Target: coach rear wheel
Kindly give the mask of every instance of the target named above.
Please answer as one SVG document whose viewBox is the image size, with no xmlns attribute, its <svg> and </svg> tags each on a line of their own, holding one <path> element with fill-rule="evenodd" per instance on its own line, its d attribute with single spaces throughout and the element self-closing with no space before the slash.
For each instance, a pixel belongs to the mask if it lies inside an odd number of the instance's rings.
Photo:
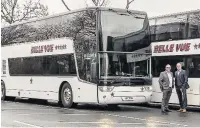
<svg viewBox="0 0 200 128">
<path fill-rule="evenodd" d="M 1 81 L 1 100 L 5 100 L 5 98 L 6 90 L 5 85 L 3 81 Z"/>
<path fill-rule="evenodd" d="M 65 83 L 62 88 L 61 93 L 61 102 L 64 107 L 69 108 L 74 107 L 78 104 L 73 103 L 73 95 L 71 87 L 69 84 Z"/>
</svg>

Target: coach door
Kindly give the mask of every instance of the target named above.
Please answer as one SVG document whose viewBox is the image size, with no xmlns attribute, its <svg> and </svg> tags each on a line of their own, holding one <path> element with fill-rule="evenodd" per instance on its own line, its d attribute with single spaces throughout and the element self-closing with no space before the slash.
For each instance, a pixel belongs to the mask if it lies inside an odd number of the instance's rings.
<svg viewBox="0 0 200 128">
<path fill-rule="evenodd" d="M 79 77 L 80 83 L 79 82 L 80 97 L 80 101 L 82 102 L 93 103 L 97 103 L 97 82 L 96 78 L 97 80 L 96 73 L 96 64 L 95 59 L 94 59 L 90 57 L 86 57 L 84 60 L 82 67 L 82 73 L 79 72 Z"/>
<path fill-rule="evenodd" d="M 188 100 L 188 104 L 191 105 L 200 105 L 200 56 L 198 55 L 191 55 L 193 56 L 188 56 L 187 59 L 187 70 L 189 78 L 188 77 L 188 82 L 190 86 L 191 87 L 187 90 Z"/>
</svg>

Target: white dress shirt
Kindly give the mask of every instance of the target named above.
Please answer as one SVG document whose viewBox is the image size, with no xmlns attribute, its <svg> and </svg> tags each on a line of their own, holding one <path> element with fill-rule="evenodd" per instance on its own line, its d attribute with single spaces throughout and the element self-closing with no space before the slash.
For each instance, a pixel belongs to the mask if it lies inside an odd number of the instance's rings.
<svg viewBox="0 0 200 128">
<path fill-rule="evenodd" d="M 177 74 L 180 75 L 178 74 L 182 71 L 180 70 L 178 70 Z"/>
<path fill-rule="evenodd" d="M 172 87 L 172 80 L 173 78 L 170 72 L 168 73 L 167 71 L 167 73 L 169 80 L 170 84 L 169 82 L 169 87 Z"/>
</svg>

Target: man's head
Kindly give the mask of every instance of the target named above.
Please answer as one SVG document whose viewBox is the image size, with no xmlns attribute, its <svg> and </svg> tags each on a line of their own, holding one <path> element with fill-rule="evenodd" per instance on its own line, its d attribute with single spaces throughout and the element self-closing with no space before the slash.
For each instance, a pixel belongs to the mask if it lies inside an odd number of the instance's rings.
<svg viewBox="0 0 200 128">
<path fill-rule="evenodd" d="M 176 67 L 178 68 L 176 69 L 180 71 L 182 68 L 182 67 L 181 63 L 177 63 Z"/>
<path fill-rule="evenodd" d="M 168 63 L 165 67 L 165 69 L 168 73 L 169 72 L 171 71 L 171 67 Z"/>
</svg>

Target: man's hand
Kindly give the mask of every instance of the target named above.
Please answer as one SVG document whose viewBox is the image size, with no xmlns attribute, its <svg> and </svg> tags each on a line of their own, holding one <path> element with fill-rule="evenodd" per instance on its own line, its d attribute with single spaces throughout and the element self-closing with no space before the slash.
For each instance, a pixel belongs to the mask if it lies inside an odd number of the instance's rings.
<svg viewBox="0 0 200 128">
<path fill-rule="evenodd" d="M 163 86 L 160 85 L 160 88 L 163 93 Z"/>
</svg>

